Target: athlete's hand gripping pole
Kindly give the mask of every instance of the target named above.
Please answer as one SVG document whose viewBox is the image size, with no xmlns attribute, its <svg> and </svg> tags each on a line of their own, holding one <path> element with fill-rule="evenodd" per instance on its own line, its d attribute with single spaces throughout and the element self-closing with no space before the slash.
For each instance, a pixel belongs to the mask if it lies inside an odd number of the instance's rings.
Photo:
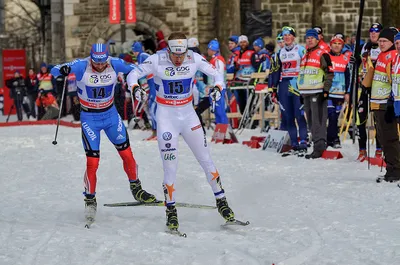
<svg viewBox="0 0 400 265">
<path fill-rule="evenodd" d="M 210 94 L 211 100 L 212 98 L 212 112 L 216 111 L 215 110 L 215 106 L 216 102 L 217 101 L 221 99 L 221 91 L 219 87 L 217 86 L 215 86 L 213 90 Z"/>
</svg>

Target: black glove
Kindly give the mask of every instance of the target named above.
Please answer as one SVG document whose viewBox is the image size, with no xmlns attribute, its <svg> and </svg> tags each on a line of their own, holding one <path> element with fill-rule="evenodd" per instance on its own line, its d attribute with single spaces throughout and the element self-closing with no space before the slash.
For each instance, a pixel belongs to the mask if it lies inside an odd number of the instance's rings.
<svg viewBox="0 0 400 265">
<path fill-rule="evenodd" d="M 67 65 L 63 65 L 60 69 L 60 73 L 65 76 L 68 76 L 71 72 L 71 67 Z"/>
<path fill-rule="evenodd" d="M 394 106 L 392 105 L 387 105 L 387 107 L 384 118 L 385 118 L 386 123 L 390 124 L 391 123 L 395 120 L 395 115 Z"/>
</svg>

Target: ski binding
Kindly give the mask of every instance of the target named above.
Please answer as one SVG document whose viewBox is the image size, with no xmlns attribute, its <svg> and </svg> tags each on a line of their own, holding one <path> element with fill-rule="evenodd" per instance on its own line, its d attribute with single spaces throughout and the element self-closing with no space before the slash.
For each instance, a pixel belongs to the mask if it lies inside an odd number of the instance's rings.
<svg viewBox="0 0 400 265">
<path fill-rule="evenodd" d="M 183 233 L 178 230 L 179 229 L 174 228 L 172 229 L 168 229 L 167 232 L 168 233 L 172 235 L 177 235 L 177 236 L 186 238 L 187 237 L 186 233 Z"/>
<path fill-rule="evenodd" d="M 230 221 L 226 221 L 226 223 L 222 226 L 237 225 L 242 226 L 246 226 L 250 224 L 250 222 L 248 221 L 244 222 L 236 219 Z"/>
</svg>

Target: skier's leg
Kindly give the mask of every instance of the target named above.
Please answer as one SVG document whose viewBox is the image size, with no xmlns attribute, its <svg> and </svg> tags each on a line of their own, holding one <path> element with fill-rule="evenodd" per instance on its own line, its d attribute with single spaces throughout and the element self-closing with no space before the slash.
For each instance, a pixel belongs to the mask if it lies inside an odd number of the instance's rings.
<svg viewBox="0 0 400 265">
<path fill-rule="evenodd" d="M 149 193 L 142 189 L 141 183 L 138 178 L 137 171 L 137 165 L 132 152 L 130 145 L 129 137 L 125 126 L 123 123 L 122 119 L 115 108 L 111 108 L 108 112 L 109 117 L 106 122 L 107 126 L 104 130 L 107 136 L 117 149 L 120 156 L 123 162 L 124 171 L 126 173 L 130 183 L 130 188 L 133 196 L 137 201 L 146 202 L 152 202 L 156 200 L 155 196 Z"/>
<path fill-rule="evenodd" d="M 222 188 L 221 179 L 219 174 L 211 158 L 206 139 L 205 135 L 201 129 L 201 125 L 199 120 L 195 112 L 191 111 L 188 115 L 185 120 L 185 125 L 181 133 L 185 141 L 190 148 L 203 169 L 206 175 L 208 181 L 213 191 L 214 195 L 216 199 L 218 209 L 221 216 L 227 220 L 234 219 L 234 214 L 230 207 L 229 207 L 225 197 L 224 189 Z"/>
</svg>

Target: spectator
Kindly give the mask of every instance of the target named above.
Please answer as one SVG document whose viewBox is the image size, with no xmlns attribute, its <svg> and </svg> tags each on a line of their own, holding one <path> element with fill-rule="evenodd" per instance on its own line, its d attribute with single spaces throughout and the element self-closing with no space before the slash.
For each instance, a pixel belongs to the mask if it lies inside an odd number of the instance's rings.
<svg viewBox="0 0 400 265">
<path fill-rule="evenodd" d="M 270 69 L 270 59 L 268 51 L 264 48 L 264 42 L 262 38 L 257 38 L 253 43 L 253 48 L 255 52 L 255 55 L 252 59 L 252 64 L 254 68 L 255 68 L 257 72 L 264 72 L 268 69 Z"/>
<path fill-rule="evenodd" d="M 314 29 L 309 29 L 306 33 L 307 53 L 303 56 L 300 67 L 300 73 L 298 77 L 298 85 L 300 92 L 304 99 L 304 106 L 307 117 L 307 121 L 311 130 L 312 138 L 314 144 L 312 153 L 305 156 L 306 159 L 315 159 L 321 157 L 327 146 L 327 100 L 329 96 L 329 92 L 331 87 L 334 74 L 331 70 L 332 68 L 332 63 L 329 54 L 320 48 L 318 32 Z"/>
<path fill-rule="evenodd" d="M 235 73 L 235 64 L 234 64 L 236 55 L 237 56 L 239 56 L 240 52 L 240 48 L 238 45 L 238 41 L 239 37 L 234 35 L 233 35 L 229 37 L 228 46 L 231 53 L 228 59 L 227 64 L 227 73 Z"/>
<path fill-rule="evenodd" d="M 39 95 L 36 101 L 37 106 L 41 107 L 46 111 L 41 119 L 42 120 L 49 120 L 58 118 L 59 111 L 59 107 L 55 97 L 54 97 L 50 91 L 47 91 L 42 89 L 39 91 Z"/>
<path fill-rule="evenodd" d="M 254 50 L 249 49 L 249 44 L 248 37 L 242 34 L 239 38 L 239 44 L 240 48 L 239 55 L 235 57 L 235 62 L 236 74 L 235 79 L 242 81 L 249 81 L 252 73 L 256 72 L 251 62 L 254 60 L 255 53 Z M 237 92 L 237 98 L 239 106 L 240 111 L 243 115 L 246 105 L 247 101 L 247 91 L 243 89 L 239 89 Z"/>
<path fill-rule="evenodd" d="M 31 119 L 35 119 L 36 121 L 36 107 L 35 103 L 37 98 L 38 92 L 38 80 L 36 75 L 33 69 L 31 68 L 30 67 L 28 74 L 28 75 L 25 80 L 25 82 L 27 89 L 27 95 L 29 102 L 29 106 L 31 115 Z"/>
<path fill-rule="evenodd" d="M 393 103 L 391 96 L 392 89 L 391 82 L 391 76 L 392 62 L 397 59 L 397 52 L 394 45 L 394 37 L 397 32 L 390 28 L 384 28 L 379 32 L 378 42 L 380 50 L 375 66 L 369 62 L 367 73 L 362 83 L 363 87 L 370 91 L 371 99 L 370 97 L 371 106 L 376 124 L 377 136 L 382 146 L 384 154 L 384 159 L 386 163 L 386 173 L 383 179 L 388 182 L 392 182 L 400 180 L 400 146 L 397 123 L 395 122 L 395 115 Z"/>
<path fill-rule="evenodd" d="M 157 51 L 166 49 L 167 47 L 167 43 L 166 43 L 164 35 L 162 31 L 161 30 L 156 33 L 157 43 Z"/>
<path fill-rule="evenodd" d="M 24 78 L 20 75 L 19 71 L 16 71 L 13 79 L 10 79 L 5 82 L 7 86 L 10 90 L 10 95 L 12 99 L 13 97 L 14 103 L 13 107 L 15 107 L 17 112 L 18 121 L 22 121 L 23 117 L 22 112 L 22 107 L 27 115 L 28 119 L 30 118 L 30 112 L 27 95 L 26 92 L 26 87 Z"/>
<path fill-rule="evenodd" d="M 56 88 L 54 77 L 49 73 L 47 64 L 43 62 L 40 66 L 40 73 L 37 74 L 38 84 L 38 90 L 50 91 L 54 91 L 55 86 Z M 43 116 L 45 112 L 44 108 L 39 106 L 38 111 L 38 120 L 40 120 Z"/>
<path fill-rule="evenodd" d="M 328 53 L 329 53 L 330 49 L 329 45 L 324 41 L 324 37 L 322 27 L 318 26 L 314 27 L 314 30 L 316 30 L 318 34 L 318 38 L 319 42 L 318 41 L 319 48 L 323 50 Z"/>
</svg>

